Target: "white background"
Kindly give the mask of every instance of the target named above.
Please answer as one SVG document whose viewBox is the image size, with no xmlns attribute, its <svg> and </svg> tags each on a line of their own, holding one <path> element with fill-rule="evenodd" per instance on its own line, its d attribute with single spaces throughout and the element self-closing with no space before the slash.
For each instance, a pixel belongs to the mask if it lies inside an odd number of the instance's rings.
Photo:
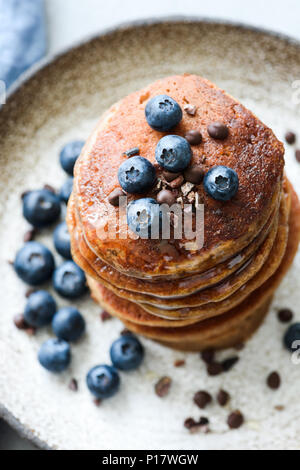
<svg viewBox="0 0 300 470">
<path fill-rule="evenodd" d="M 46 0 L 49 29 L 49 53 L 55 52 L 66 46 L 91 34 L 96 33 L 105 28 L 136 19 L 151 18 L 174 15 L 192 15 L 237 21 L 278 31 L 300 39 L 300 0 L 294 0 L 193 0 Z"/>
<path fill-rule="evenodd" d="M 45 0 L 47 11 L 48 37 L 48 45 L 49 55 L 58 52 L 66 47 L 106 28 L 114 26 L 123 22 L 146 18 L 156 18 L 175 15 L 196 16 L 229 20 L 240 22 L 277 31 L 294 37 L 300 40 L 300 0 L 251 0 L 247 2 L 242 0 L 147 0 Z M 29 444 L 22 442 L 7 426 L 0 422 L 0 449 L 11 449 L 32 448 Z"/>
</svg>

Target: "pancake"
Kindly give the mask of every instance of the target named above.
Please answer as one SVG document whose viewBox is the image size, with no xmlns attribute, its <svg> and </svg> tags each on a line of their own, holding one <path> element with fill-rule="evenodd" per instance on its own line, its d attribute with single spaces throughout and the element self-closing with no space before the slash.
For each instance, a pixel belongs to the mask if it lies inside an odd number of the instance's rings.
<svg viewBox="0 0 300 470">
<path fill-rule="evenodd" d="M 150 326 L 154 324 L 162 326 L 172 326 L 176 327 L 181 326 L 183 321 L 191 321 L 189 320 L 167 320 L 151 315 L 135 304 L 124 299 L 119 298 L 100 283 L 98 283 L 92 278 L 88 277 L 88 281 L 92 294 L 93 298 L 97 301 L 113 315 L 117 316 L 123 320 L 131 321 L 135 323 Z M 291 191 L 291 195 L 294 199 L 295 194 Z M 193 322 L 194 323 L 199 321 L 194 319 Z M 291 222 L 293 217 L 291 213 Z M 287 257 L 287 251 L 284 256 Z M 290 240 L 288 244 L 292 244 Z"/>
<path fill-rule="evenodd" d="M 102 261 L 127 275 L 143 279 L 179 278 L 184 275 L 203 272 L 228 259 L 245 248 L 257 235 L 268 220 L 276 205 L 282 182 L 284 159 L 283 145 L 278 141 L 270 129 L 263 124 L 249 111 L 238 102 L 214 85 L 198 76 L 185 75 L 166 78 L 158 81 L 141 91 L 131 94 L 112 107 L 101 120 L 85 146 L 75 168 L 76 209 L 88 246 Z M 160 240 L 104 239 L 98 236 L 99 227 L 106 227 L 118 214 L 118 210 L 107 203 L 109 194 L 118 186 L 117 171 L 127 157 L 122 154 L 131 147 L 139 147 L 140 154 L 154 163 L 155 148 L 158 141 L 164 134 L 152 130 L 146 122 L 144 111 L 147 100 L 155 95 L 168 93 L 183 107 L 188 103 L 196 106 L 199 111 L 193 117 L 184 112 L 183 121 L 171 132 L 183 136 L 190 129 L 199 129 L 203 136 L 203 144 L 193 147 L 193 164 L 201 164 L 205 172 L 217 164 L 233 168 L 238 173 L 240 184 L 238 193 L 232 200 L 225 203 L 214 200 L 205 193 L 202 184 L 194 188 L 205 206 L 204 245 L 201 250 L 189 251 L 185 249 L 186 240 L 171 240 L 177 254 L 166 260 L 159 248 Z M 206 126 L 215 121 L 223 121 L 229 128 L 229 138 L 221 142 L 209 137 Z M 153 191 L 144 196 L 153 197 Z M 156 176 L 162 177 L 159 168 Z M 129 201 L 136 197 L 131 195 Z"/>
<path fill-rule="evenodd" d="M 146 316 L 146 311 L 138 305 L 124 299 L 118 297 L 99 283 L 97 289 L 95 284 L 92 283 L 93 295 L 105 309 L 106 309 L 113 315 L 117 316 L 126 322 L 128 318 L 132 317 L 131 322 L 138 323 L 142 329 L 144 324 L 146 329 L 153 321 L 153 315 L 150 314 Z M 292 226 L 291 229 L 295 229 L 296 245 L 299 238 L 299 233 L 297 237 L 297 231 L 299 231 L 299 226 L 295 220 L 294 212 L 299 213 L 299 205 L 297 197 L 292 189 L 292 193 L 293 207 L 289 222 Z M 201 319 L 201 323 L 205 322 L 209 318 L 221 318 L 227 315 L 228 311 L 233 310 L 233 307 L 237 305 L 230 301 L 227 310 L 224 311 L 222 316 L 216 308 L 211 312 L 209 316 L 202 314 Z M 178 320 L 165 318 L 163 315 L 157 315 L 162 317 L 165 326 L 167 325 L 166 320 L 169 320 L 169 324 L 175 325 Z M 247 304 L 247 300 L 252 295 L 243 297 L 241 305 L 235 309 L 241 308 L 243 311 L 243 306 Z M 294 235 L 289 236 L 289 247 L 294 245 Z M 284 258 L 288 259 L 289 251 L 288 253 L 287 244 L 285 244 L 284 254 Z M 184 320 L 188 320 L 192 319 L 188 317 L 186 318 L 180 318 L 180 321 Z M 258 291 L 254 290 L 254 295 Z M 282 261 L 283 256 L 279 257 Z M 258 285 L 261 286 L 262 282 Z M 266 279 L 264 283 L 266 285 Z M 173 328 L 178 328 L 174 326 Z M 272 292 L 270 294 L 271 297 Z"/>
<path fill-rule="evenodd" d="M 85 270 L 93 299 L 109 312 L 122 320 L 129 329 L 174 348 L 186 350 L 201 350 L 208 347 L 221 348 L 243 341 L 251 335 L 264 319 L 276 288 L 295 255 L 300 235 L 299 202 L 291 186 L 283 177 L 284 149 L 271 130 L 233 98 L 206 80 L 192 74 L 162 79 L 140 91 L 130 95 L 114 105 L 103 115 L 76 163 L 74 173 L 74 189 L 68 205 L 67 221 L 71 237 L 72 257 Z M 170 133 L 183 136 L 191 129 L 198 129 L 203 137 L 201 144 L 192 145 L 192 164 L 200 165 L 205 174 L 215 165 L 223 165 L 235 170 L 239 179 L 239 187 L 236 195 L 226 202 L 217 201 L 207 194 L 202 183 L 187 188 L 194 193 L 190 200 L 183 186 L 175 190 L 177 199 L 183 204 L 197 200 L 204 208 L 204 243 L 201 249 L 188 250 L 191 244 L 184 235 L 178 241 L 172 233 L 170 240 L 145 240 L 127 235 L 121 237 L 120 209 L 109 203 L 109 196 L 113 190 L 119 188 L 118 169 L 128 157 L 125 152 L 134 147 L 155 166 L 157 185 L 142 196 L 128 195 L 127 203 L 141 197 L 156 197 L 161 188 L 168 187 L 162 169 L 155 161 L 155 147 L 164 134 L 150 128 L 145 119 L 145 107 L 148 99 L 160 94 L 169 94 L 184 109 L 187 104 L 195 107 L 196 113 L 192 116 L 184 110 L 182 122 Z M 208 125 L 217 121 L 224 123 L 229 130 L 229 136 L 224 140 L 213 139 L 208 132 Z M 116 230 L 114 235 L 103 236 L 112 229 Z M 196 227 L 195 216 L 193 212 L 192 229 Z"/>
<path fill-rule="evenodd" d="M 203 288 L 199 291 L 189 296 L 180 297 L 178 296 L 173 297 L 172 285 L 169 286 L 169 299 L 164 299 L 135 292 L 132 292 L 126 289 L 119 289 L 112 284 L 113 280 L 107 281 L 100 278 L 99 277 L 91 264 L 86 262 L 81 255 L 80 249 L 73 251 L 73 256 L 77 263 L 91 276 L 102 283 L 106 287 L 120 297 L 136 302 L 146 303 L 150 305 L 165 308 L 173 307 L 176 308 L 182 308 L 188 306 L 199 306 L 211 302 L 219 302 L 232 294 L 241 287 L 259 271 L 268 257 L 272 248 L 277 233 L 278 225 L 278 215 L 274 218 L 270 233 L 264 242 L 250 259 L 239 269 L 233 275 L 225 277 L 225 280 L 219 283 L 214 283 L 213 287 L 207 289 Z M 81 245 L 74 240 L 71 245 Z"/>
<path fill-rule="evenodd" d="M 231 317 L 227 314 L 217 318 L 189 324 L 188 320 L 174 321 L 159 319 L 149 314 L 148 316 L 141 308 L 130 302 L 118 298 L 101 284 L 97 284 L 92 278 L 88 278 L 88 283 L 92 294 L 92 298 L 104 309 L 112 315 L 120 319 L 131 332 L 142 335 L 155 340 L 171 348 L 188 351 L 198 351 L 212 348 L 215 349 L 221 349 L 239 344 L 247 340 L 261 324 L 267 313 L 272 297 L 266 299 L 261 305 L 259 304 L 254 308 L 243 306 L 242 314 Z M 174 340 L 169 341 L 169 335 L 164 335 L 165 331 L 173 331 L 178 329 L 178 335 L 172 333 Z M 228 324 L 225 323 L 227 318 Z"/>
<path fill-rule="evenodd" d="M 258 305 L 252 310 L 251 315 L 240 318 L 240 322 L 232 322 L 229 328 L 224 331 L 220 330 L 219 334 L 204 335 L 200 340 L 199 336 L 196 340 L 191 341 L 184 339 L 176 343 L 176 346 L 173 342 L 163 341 L 159 341 L 162 345 L 175 349 L 185 351 L 202 351 L 212 349 L 214 350 L 230 348 L 244 343 L 251 338 L 251 337 L 262 324 L 268 312 L 272 301 L 272 296 L 264 301 L 262 305 Z M 131 326 L 127 325 L 127 329 Z"/>
<path fill-rule="evenodd" d="M 139 275 L 130 269 L 123 269 L 119 264 L 115 269 L 126 276 L 142 280 L 148 280 L 160 282 L 162 280 L 180 280 L 186 277 L 192 276 L 195 274 L 201 274 L 212 269 L 217 264 L 228 262 L 251 244 L 257 237 L 270 218 L 270 214 L 275 213 L 279 202 L 279 196 L 281 192 L 282 182 L 279 182 L 273 198 L 269 203 L 270 213 L 266 214 L 261 218 L 262 222 L 259 227 L 258 231 L 250 236 L 246 236 L 238 240 L 231 241 L 231 245 L 236 250 L 231 253 L 224 247 L 223 251 L 217 247 L 218 255 L 212 253 L 204 257 L 202 261 L 199 265 L 193 267 L 190 262 L 195 252 L 184 249 L 185 243 L 190 244 L 190 240 L 182 240 L 178 245 L 177 240 L 160 241 L 152 240 L 147 240 L 149 244 L 149 249 L 153 255 L 150 259 L 154 259 L 158 255 L 160 259 L 164 260 L 163 262 L 166 269 L 174 263 L 179 268 L 180 259 L 181 255 L 186 261 L 183 267 L 175 274 L 168 273 L 160 276 L 155 275 L 143 274 Z M 78 209 L 75 204 L 76 217 L 83 232 L 85 241 L 89 250 L 93 252 L 97 258 L 97 262 L 105 263 L 112 267 L 114 267 L 101 258 L 90 243 L 88 236 L 83 226 Z M 137 252 L 136 259 L 136 263 L 141 264 L 149 265 L 149 258 L 147 251 Z M 106 244 L 110 243 L 112 247 L 108 250 L 116 257 L 117 251 L 113 246 L 116 240 L 110 239 L 102 242 Z M 162 247 L 162 243 L 168 245 L 169 248 L 166 256 L 165 250 Z M 102 221 L 106 219 L 102 213 L 102 216 L 94 216 Z M 145 242 L 145 240 L 137 239 L 135 243 Z M 114 225 L 118 234 L 119 229 L 119 225 Z M 98 235 L 99 231 L 96 227 L 97 236 L 97 240 L 101 239 Z M 130 244 L 133 240 L 127 240 Z M 112 212 L 109 206 L 108 211 Z M 107 206 L 104 211 L 107 211 Z M 149 196 L 154 197 L 154 195 Z"/>
<path fill-rule="evenodd" d="M 274 292 L 277 288 L 292 263 L 298 249 L 300 237 L 300 208 L 299 199 L 293 190 L 292 197 L 291 211 L 289 221 L 289 233 L 287 247 L 283 258 L 279 267 L 273 275 L 257 289 L 241 304 L 220 317 L 216 317 L 188 326 L 180 328 L 162 328 L 148 327 L 140 324 L 124 320 L 123 321 L 126 327 L 131 331 L 145 336 L 158 341 L 169 347 L 181 350 L 190 351 L 201 351 L 209 348 L 220 349 L 233 346 L 248 339 L 251 335 L 259 326 L 262 322 L 266 314 Z M 119 299 L 114 295 L 114 300 L 105 306 L 111 314 L 120 315 Z"/>
<path fill-rule="evenodd" d="M 272 226 L 276 212 L 272 214 L 267 223 L 253 241 L 244 250 L 225 262 L 218 265 L 208 271 L 178 280 L 160 280 L 159 282 L 131 277 L 117 271 L 103 262 L 91 251 L 87 245 L 80 225 L 76 219 L 76 214 L 74 208 L 74 193 L 70 199 L 68 207 L 68 218 L 69 230 L 72 238 L 73 256 L 81 267 L 91 276 L 95 279 L 112 288 L 118 295 L 122 296 L 122 291 L 125 290 L 125 299 L 128 291 L 138 293 L 141 301 L 143 294 L 161 298 L 168 298 L 183 297 L 221 282 L 237 271 L 243 268 L 260 247 L 268 235 Z"/>
<path fill-rule="evenodd" d="M 195 319 L 170 320 L 151 315 L 134 303 L 116 296 L 113 292 L 106 288 L 103 284 L 98 282 L 90 276 L 87 276 L 87 281 L 91 292 L 91 296 L 95 302 L 99 304 L 103 309 L 108 311 L 111 315 L 119 318 L 120 320 L 132 322 L 143 325 L 158 327 L 172 327 L 179 328 L 184 326 L 193 324 L 199 321 Z"/>
</svg>

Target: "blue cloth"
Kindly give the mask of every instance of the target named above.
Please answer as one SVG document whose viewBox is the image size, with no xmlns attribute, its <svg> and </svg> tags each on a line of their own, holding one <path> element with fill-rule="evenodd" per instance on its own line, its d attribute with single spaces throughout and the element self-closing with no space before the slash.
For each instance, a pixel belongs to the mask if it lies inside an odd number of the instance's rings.
<svg viewBox="0 0 300 470">
<path fill-rule="evenodd" d="M 44 8 L 44 0 L 0 0 L 0 80 L 4 81 L 7 88 L 29 67 L 44 56 L 46 52 L 46 38 Z"/>
</svg>

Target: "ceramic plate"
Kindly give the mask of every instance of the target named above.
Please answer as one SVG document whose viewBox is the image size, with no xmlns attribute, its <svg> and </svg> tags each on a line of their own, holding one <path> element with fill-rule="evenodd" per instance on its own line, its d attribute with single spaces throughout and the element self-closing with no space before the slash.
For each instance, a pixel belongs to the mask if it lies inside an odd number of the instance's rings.
<svg viewBox="0 0 300 470">
<path fill-rule="evenodd" d="M 299 397 L 299 381 L 300 365 L 293 364 L 290 355 L 282 348 L 282 337 L 286 327 L 277 321 L 276 310 L 282 307 L 292 308 L 300 321 L 300 259 L 299 254 L 277 294 L 267 320 L 243 351 L 239 352 L 240 361 L 230 373 L 208 378 L 198 354 L 184 354 L 169 350 L 148 340 L 142 340 L 146 350 L 146 361 L 138 371 L 121 375 L 122 385 L 119 394 L 99 407 L 95 406 L 85 384 L 85 375 L 91 366 L 109 361 L 109 346 L 122 330 L 122 324 L 115 319 L 102 323 L 99 318 L 100 310 L 88 297 L 76 303 L 87 319 L 87 332 L 85 338 L 73 347 L 73 361 L 69 371 L 59 376 L 50 375 L 39 366 L 36 357 L 39 345 L 52 334 L 50 330 L 39 331 L 33 338 L 13 326 L 13 316 L 24 309 L 26 287 L 17 278 L 8 262 L 22 244 L 27 225 L 21 214 L 20 193 L 47 183 L 59 188 L 65 177 L 58 163 L 59 149 L 70 140 L 87 138 L 99 117 L 113 102 L 163 76 L 188 72 L 199 74 L 213 81 L 239 99 L 271 127 L 281 139 L 288 128 L 299 130 L 300 106 L 297 102 L 297 81 L 300 77 L 300 46 L 285 38 L 244 27 L 193 20 L 178 20 L 127 26 L 108 32 L 77 47 L 50 61 L 17 88 L 0 111 L 1 210 L 0 239 L 1 314 L 0 319 L 0 400 L 4 417 L 42 447 L 64 449 L 288 449 L 299 447 L 300 416 Z M 215 402 L 202 412 L 193 403 L 193 394 L 200 389 L 207 390 L 214 396 L 222 386 L 232 397 L 229 405 L 223 410 Z M 184 419 L 191 416 L 198 420 L 201 415 L 209 417 L 211 430 L 209 434 L 190 434 L 183 426 Z M 287 173 L 298 191 L 300 185 L 300 167 L 294 156 L 294 147 L 288 147 L 286 155 Z M 156 381 L 165 374 L 173 378 L 170 394 L 162 399 L 156 396 L 153 389 Z M 228 413 L 239 408 L 245 416 L 245 425 L 237 431 L 229 431 L 226 422 Z M 266 388 L 266 377 L 272 370 L 278 370 L 282 377 L 282 387 L 275 392 Z M 53 249 L 51 233 L 46 231 L 38 238 Z M 79 392 L 69 391 L 68 384 L 73 376 L 79 381 Z M 183 358 L 187 362 L 183 368 L 174 368 L 174 360 Z M 219 354 L 223 358 L 232 355 L 232 350 Z M 68 304 L 63 299 L 57 299 L 60 306 Z"/>
</svg>

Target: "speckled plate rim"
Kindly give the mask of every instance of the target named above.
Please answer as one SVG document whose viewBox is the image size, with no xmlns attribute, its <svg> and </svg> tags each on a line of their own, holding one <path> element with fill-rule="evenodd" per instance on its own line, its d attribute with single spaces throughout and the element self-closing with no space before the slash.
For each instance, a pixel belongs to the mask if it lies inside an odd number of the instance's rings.
<svg viewBox="0 0 300 470">
<path fill-rule="evenodd" d="M 158 18 L 153 18 L 141 19 L 122 23 L 112 27 L 101 29 L 98 33 L 86 36 L 83 40 L 77 41 L 72 45 L 62 49 L 59 53 L 50 55 L 39 61 L 22 74 L 6 92 L 6 103 L 0 106 L 0 114 L 4 105 L 9 102 L 20 89 L 28 82 L 35 78 L 36 74 L 49 66 L 55 66 L 55 62 L 69 53 L 93 41 L 121 31 L 125 31 L 130 29 L 142 28 L 146 26 L 153 26 L 165 23 L 174 24 L 198 24 L 214 26 L 218 26 L 222 25 L 235 30 L 241 30 L 271 37 L 285 43 L 287 47 L 292 46 L 298 46 L 300 51 L 300 41 L 285 34 L 281 33 L 265 28 L 252 26 L 241 22 L 236 22 L 214 18 L 210 18 L 198 16 L 186 16 L 177 15 L 173 16 L 166 16 Z M 22 424 L 4 405 L 0 404 L 0 418 L 7 422 L 22 438 L 26 439 L 38 448 L 42 450 L 52 450 L 45 441 L 41 440 L 34 432 Z"/>
<path fill-rule="evenodd" d="M 286 42 L 287 46 L 292 45 L 300 47 L 300 41 L 283 33 L 277 32 L 273 30 L 261 27 L 257 27 L 241 22 L 237 22 L 215 18 L 210 18 L 198 16 L 187 16 L 176 15 L 172 16 L 165 16 L 158 18 L 152 18 L 135 20 L 128 22 L 124 22 L 112 27 L 105 28 L 99 31 L 99 33 L 88 35 L 79 41 L 74 42 L 72 45 L 62 49 L 59 53 L 48 55 L 39 61 L 23 73 L 9 88 L 6 93 L 7 101 L 13 95 L 27 82 L 31 79 L 41 70 L 45 68 L 49 65 L 53 65 L 59 58 L 90 42 L 121 31 L 126 31 L 127 29 L 142 28 L 146 26 L 157 25 L 164 23 L 177 24 L 188 24 L 190 23 L 217 26 L 223 25 L 233 29 L 254 32 L 275 38 L 281 41 Z M 4 105 L 0 105 L 0 111 L 3 106 Z"/>
</svg>

